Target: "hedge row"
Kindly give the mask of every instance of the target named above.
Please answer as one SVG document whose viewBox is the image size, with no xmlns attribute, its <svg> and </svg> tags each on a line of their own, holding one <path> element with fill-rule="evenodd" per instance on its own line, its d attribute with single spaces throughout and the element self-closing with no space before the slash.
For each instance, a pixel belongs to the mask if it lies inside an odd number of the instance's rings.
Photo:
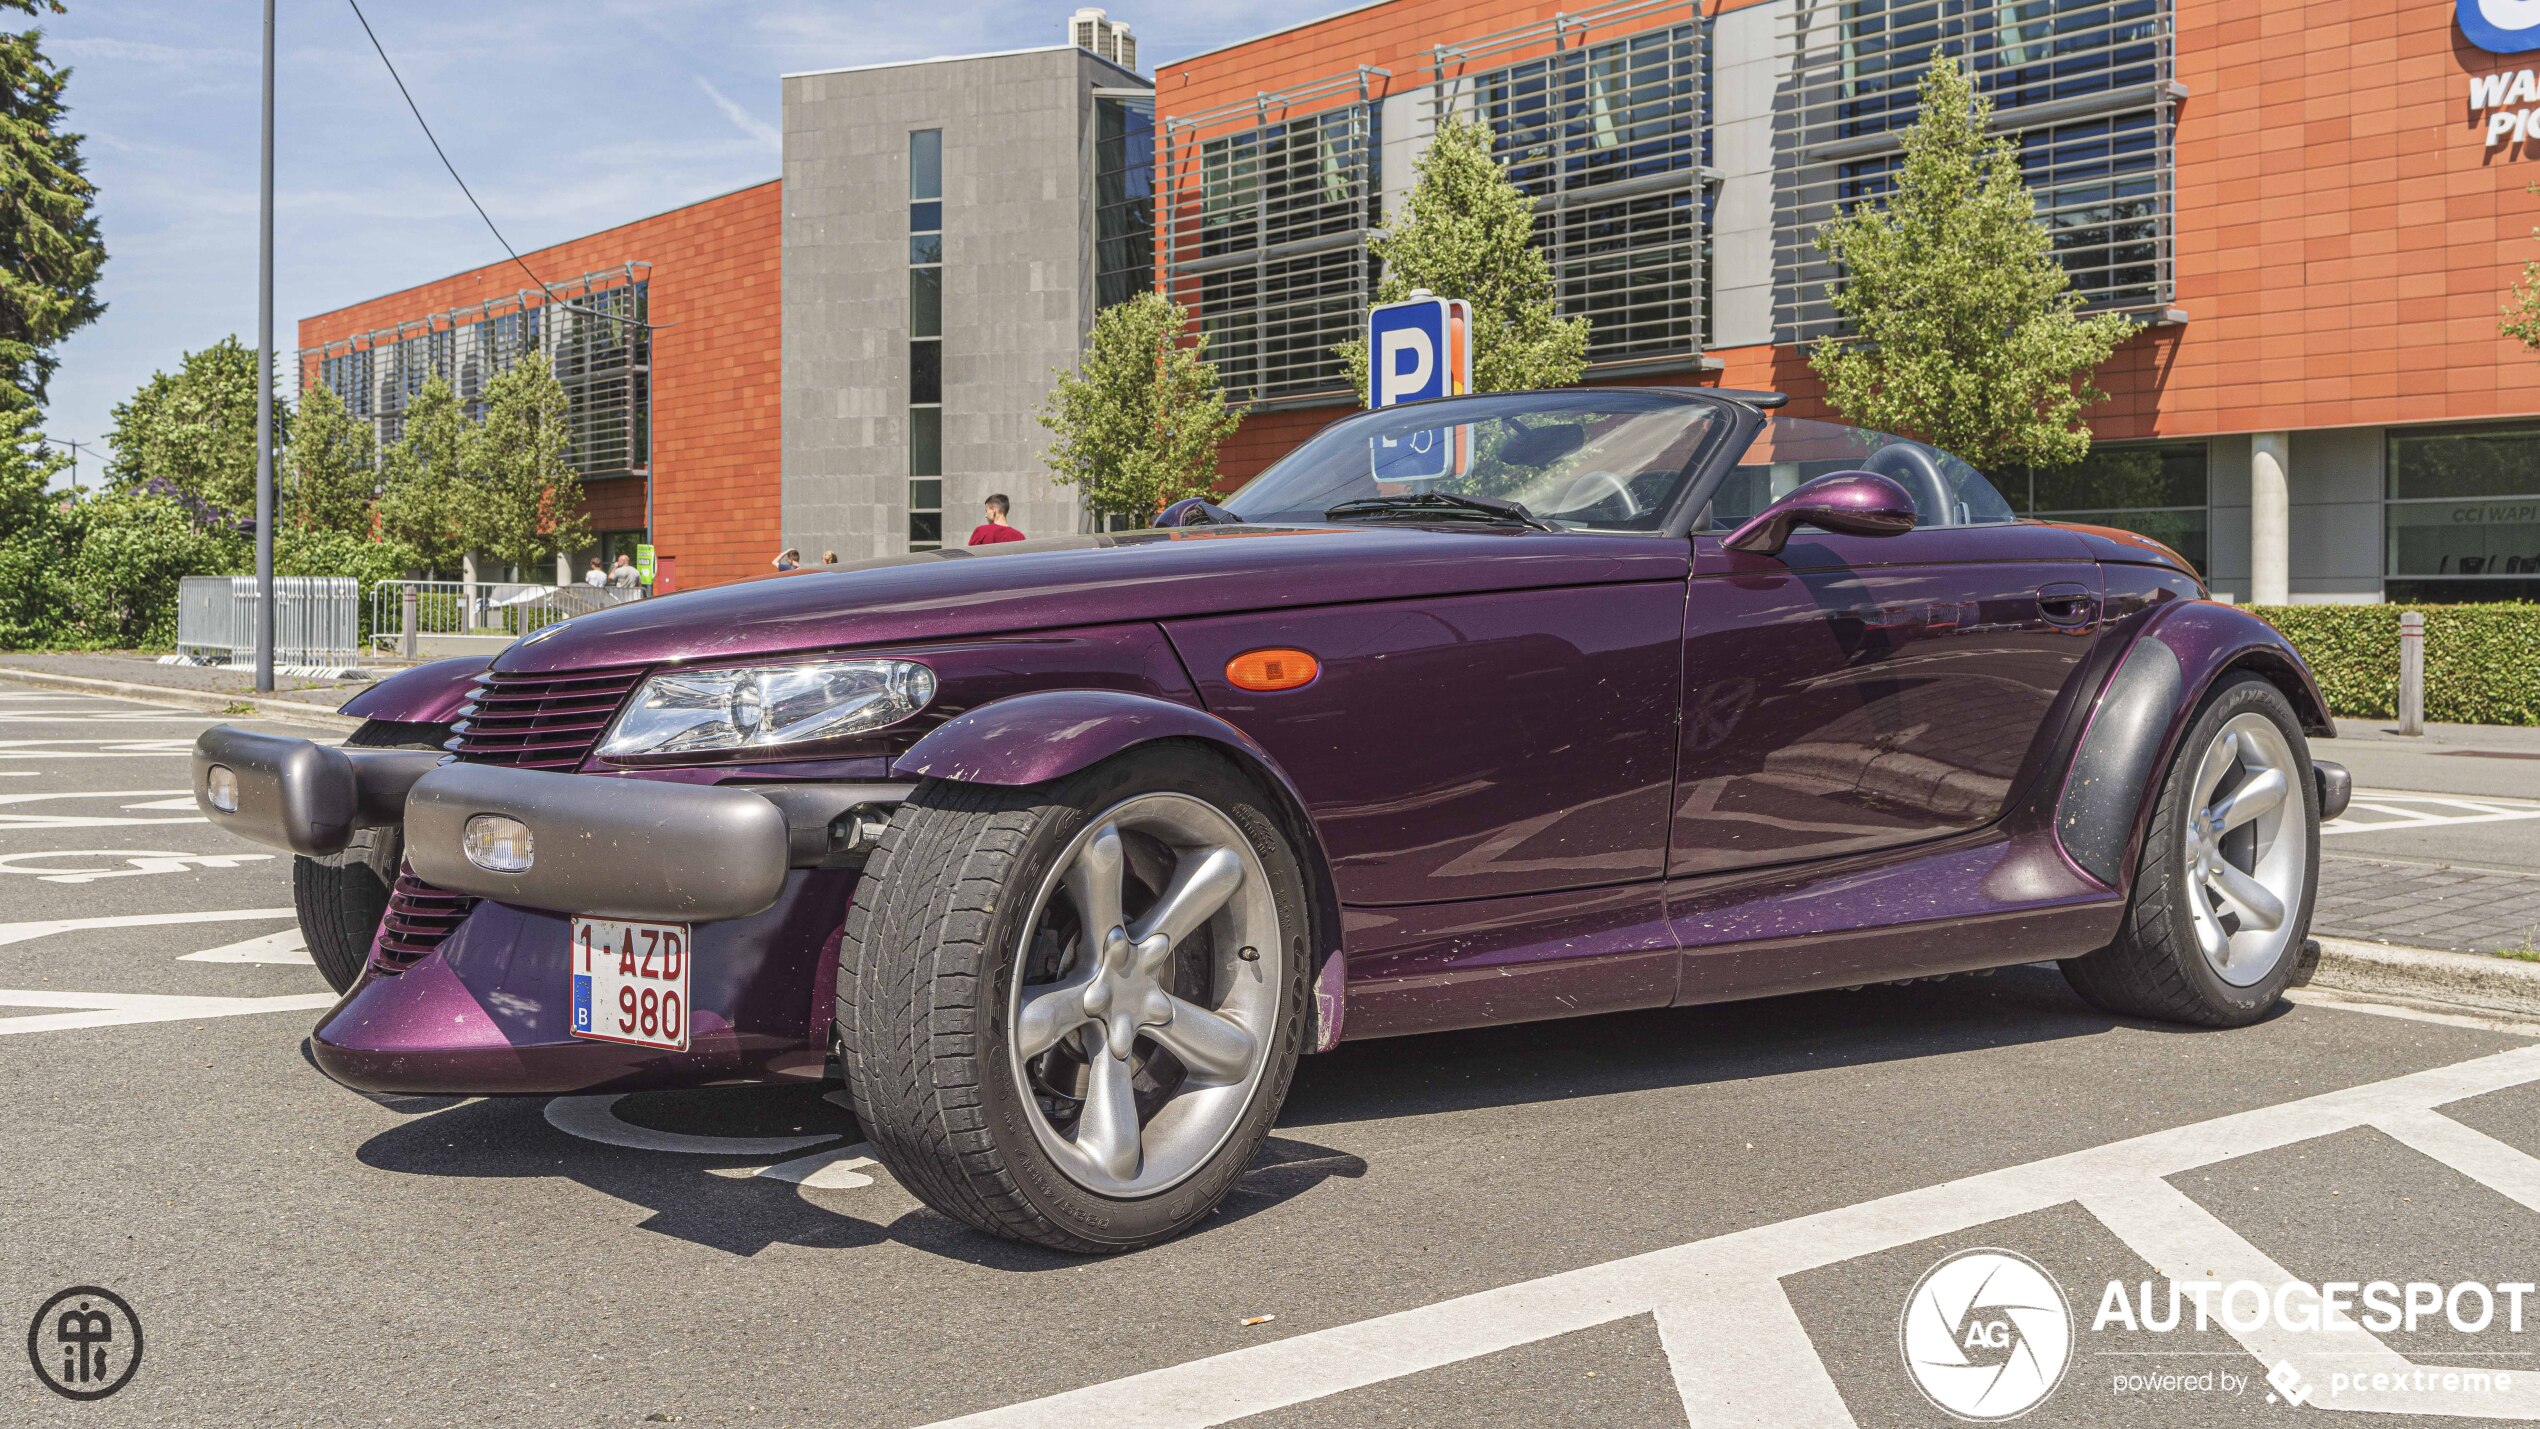
<svg viewBox="0 0 2540 1429">
<path fill-rule="evenodd" d="M 2540 725 L 2540 603 L 2498 603 L 2404 607 L 2395 604 L 2252 607 L 2253 612 L 2281 631 L 2307 661 L 2334 713 L 2383 720 L 2397 715 L 2399 616 L 2410 608 L 2425 615 L 2425 718 L 2435 722 L 2506 725 Z"/>
</svg>

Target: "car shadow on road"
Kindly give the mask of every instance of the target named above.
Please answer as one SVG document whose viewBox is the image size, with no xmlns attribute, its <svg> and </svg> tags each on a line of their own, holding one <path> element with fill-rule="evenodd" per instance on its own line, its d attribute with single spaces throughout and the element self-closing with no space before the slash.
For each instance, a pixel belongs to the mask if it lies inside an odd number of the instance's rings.
<svg viewBox="0 0 2540 1429">
<path fill-rule="evenodd" d="M 2190 1037 L 2226 1033 L 2110 1015 L 2085 1004 L 2051 965 L 2026 965 L 1995 972 L 1683 1008 L 1660 1009 L 1351 1043 L 1302 1062 L 1279 1126 L 1291 1132 L 1329 1125 L 1751 1079 L 2099 1035 L 2121 1027 Z M 2266 1021 L 2291 1010 L 2280 1001 Z"/>
<path fill-rule="evenodd" d="M 905 1199 L 878 1165 L 859 1168 L 885 1185 L 817 1189 L 748 1174 L 753 1168 L 855 1147 L 862 1137 L 851 1114 L 828 1099 L 835 1089 L 807 1084 L 635 1093 L 616 1102 L 607 1113 L 632 1131 L 702 1139 L 759 1138 L 771 1145 L 709 1154 L 603 1144 L 562 1130 L 548 1118 L 548 1098 L 371 1098 L 374 1102 L 412 1118 L 364 1142 L 355 1155 L 366 1166 L 413 1176 L 564 1179 L 649 1211 L 634 1227 L 745 1258 L 775 1245 L 848 1250 L 890 1242 L 993 1269 L 1038 1270 L 1081 1264 L 1083 1258 L 995 1240 Z M 1363 1160 L 1303 1141 L 1273 1136 L 1209 1225 L 1225 1225 L 1303 1194 L 1329 1177 L 1364 1175 Z M 880 1200 L 889 1219 L 857 1216 L 858 1201 Z"/>
</svg>

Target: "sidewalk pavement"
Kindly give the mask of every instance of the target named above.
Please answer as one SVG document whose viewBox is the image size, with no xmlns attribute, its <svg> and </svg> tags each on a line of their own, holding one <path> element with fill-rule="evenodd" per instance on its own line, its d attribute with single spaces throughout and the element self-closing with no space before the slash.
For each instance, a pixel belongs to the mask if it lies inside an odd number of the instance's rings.
<svg viewBox="0 0 2540 1429">
<path fill-rule="evenodd" d="M 245 694 L 253 692 L 253 669 L 247 666 L 160 665 L 155 653 L 129 651 L 0 653 L 0 672 L 14 669 L 212 694 Z M 334 706 L 358 691 L 366 681 L 300 677 L 276 672 L 275 694 L 322 690 L 322 702 Z M 371 679 L 388 672 L 383 666 L 369 670 Z"/>
</svg>

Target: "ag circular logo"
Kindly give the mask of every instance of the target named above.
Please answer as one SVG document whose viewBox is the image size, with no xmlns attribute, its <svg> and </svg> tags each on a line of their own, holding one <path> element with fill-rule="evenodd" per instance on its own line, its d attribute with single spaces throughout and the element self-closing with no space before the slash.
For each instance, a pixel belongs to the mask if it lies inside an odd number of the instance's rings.
<svg viewBox="0 0 2540 1429">
<path fill-rule="evenodd" d="M 2456 15 L 2460 30 L 2473 44 L 2492 53 L 2511 54 L 2540 49 L 2540 0 L 2457 0 Z"/>
<path fill-rule="evenodd" d="M 28 1355 L 37 1375 L 53 1392 L 74 1400 L 98 1400 L 113 1395 L 129 1382 L 141 1363 L 143 1348 L 141 1324 L 129 1305 L 116 1294 L 95 1286 L 77 1286 L 55 1293 L 37 1312 L 27 1334 Z"/>
<path fill-rule="evenodd" d="M 2045 1399 L 2056 1387 L 2069 1364 L 2074 1331 L 2069 1305 L 2058 1284 L 2039 1264 L 2012 1251 L 1980 1248 L 1953 1255 L 1926 1272 L 1909 1295 L 1900 1326 L 1901 1349 L 1908 1373 L 1925 1397 L 1946 1413 L 1972 1421 L 2001 1421 L 2020 1417 Z"/>
</svg>

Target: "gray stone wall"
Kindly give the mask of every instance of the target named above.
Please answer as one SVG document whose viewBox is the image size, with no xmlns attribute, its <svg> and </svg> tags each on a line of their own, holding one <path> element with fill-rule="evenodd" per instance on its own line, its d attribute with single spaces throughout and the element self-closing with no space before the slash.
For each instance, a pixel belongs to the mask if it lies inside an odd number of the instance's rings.
<svg viewBox="0 0 2540 1429">
<path fill-rule="evenodd" d="M 1050 482 L 1040 456 L 1047 438 L 1035 419 L 1056 370 L 1076 363 L 1090 316 L 1092 90 L 1131 84 L 1131 77 L 1079 50 L 1060 48 L 790 76 L 784 80 L 783 521 L 786 543 L 851 559 L 906 550 L 908 459 L 908 133 L 933 127 L 944 131 L 944 524 L 947 544 L 962 542 L 991 490 L 1013 497 L 1015 523 L 1034 535 L 1076 531 L 1080 517 L 1073 493 Z"/>
</svg>

